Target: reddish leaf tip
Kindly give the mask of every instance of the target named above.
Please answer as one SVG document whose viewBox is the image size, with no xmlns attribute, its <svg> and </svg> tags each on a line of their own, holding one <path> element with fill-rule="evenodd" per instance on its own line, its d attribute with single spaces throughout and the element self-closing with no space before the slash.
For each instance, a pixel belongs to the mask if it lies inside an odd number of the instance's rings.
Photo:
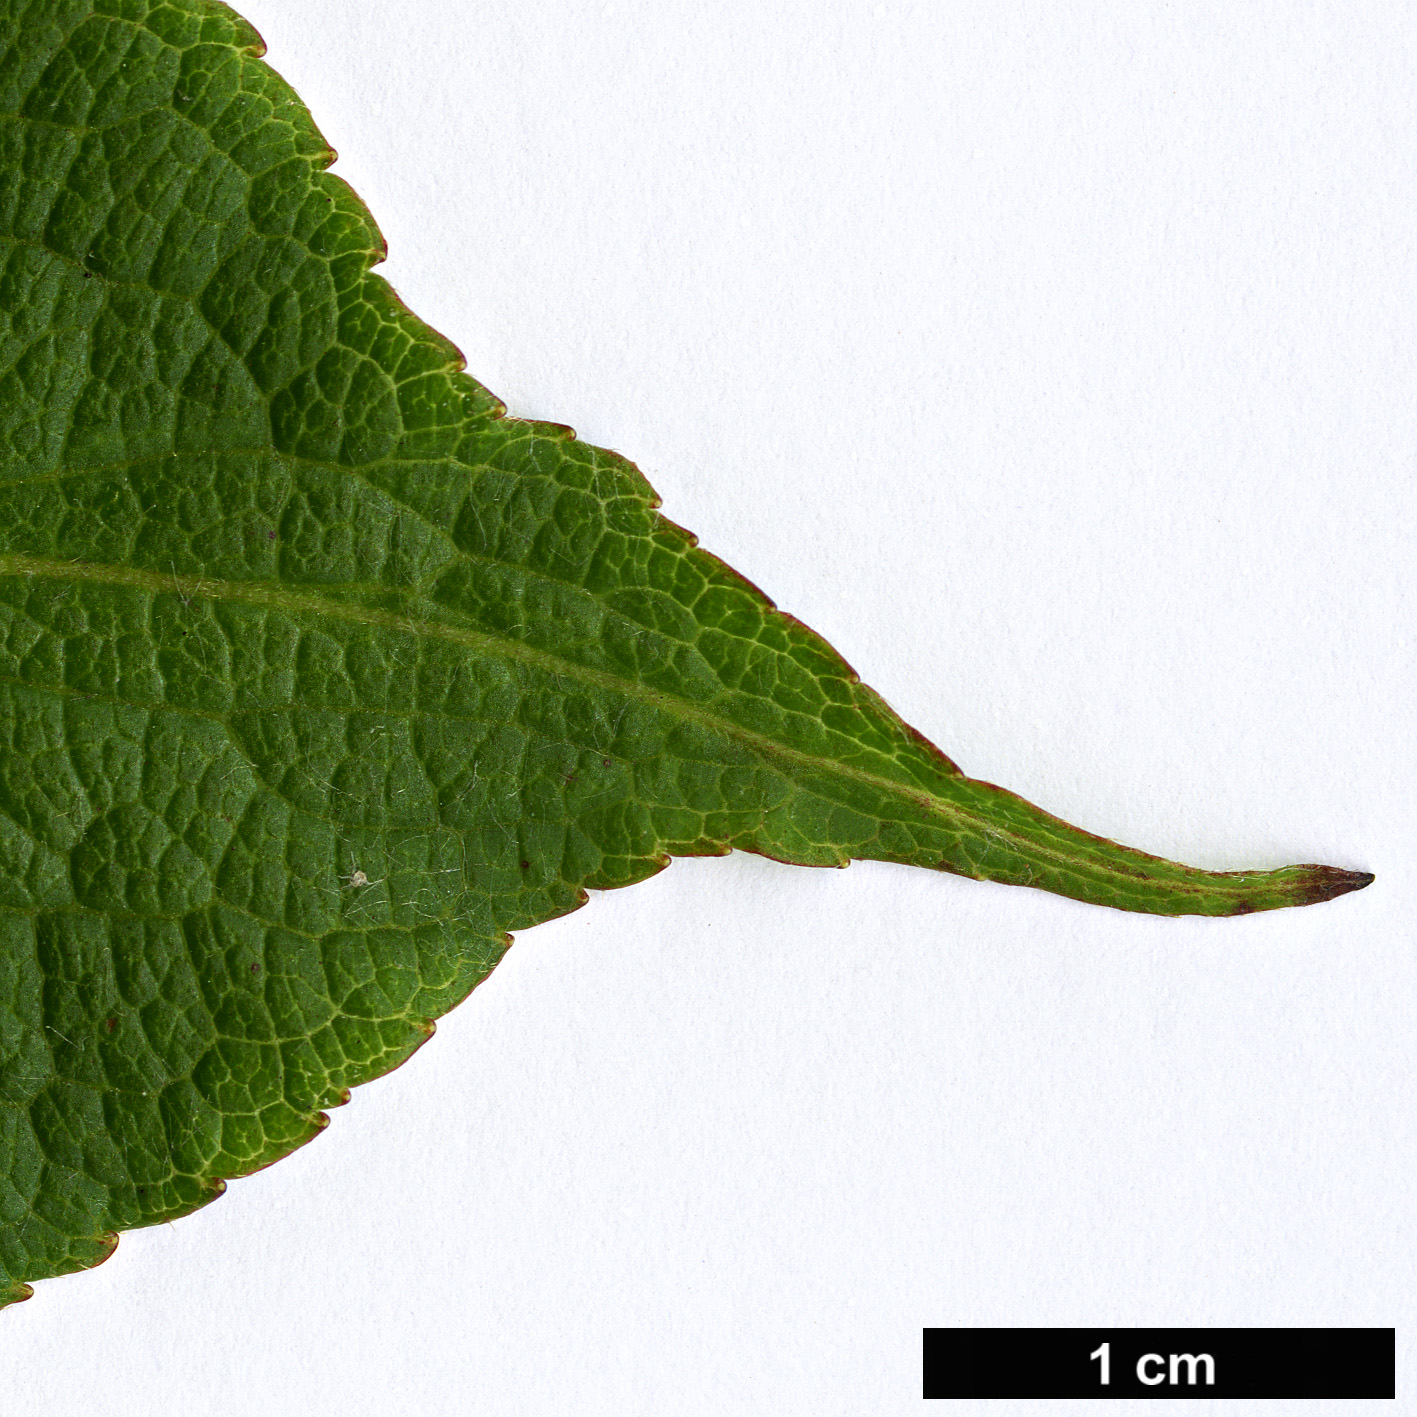
<svg viewBox="0 0 1417 1417">
<path fill-rule="evenodd" d="M 1343 870 L 1338 868 L 1316 865 L 1302 868 L 1306 873 L 1303 883 L 1304 895 L 1303 904 L 1319 903 L 1367 887 L 1376 879 L 1373 873 Z"/>
</svg>

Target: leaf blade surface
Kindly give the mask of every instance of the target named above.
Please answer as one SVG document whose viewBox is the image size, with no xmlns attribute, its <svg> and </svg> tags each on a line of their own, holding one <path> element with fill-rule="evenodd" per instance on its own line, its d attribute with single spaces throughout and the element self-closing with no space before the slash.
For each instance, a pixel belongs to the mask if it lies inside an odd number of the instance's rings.
<svg viewBox="0 0 1417 1417">
<path fill-rule="evenodd" d="M 316 1134 L 349 1088 L 400 1063 L 495 965 L 514 930 L 577 908 L 588 889 L 631 885 L 680 856 L 746 849 L 805 865 L 883 859 L 1042 888 L 1127 909 L 1220 915 L 1323 899 L 1366 881 L 1325 867 L 1217 875 L 1162 861 L 1073 829 L 1001 789 L 969 779 L 859 681 L 837 653 L 667 519 L 637 468 L 556 426 L 515 421 L 464 370 L 455 348 L 408 313 L 377 274 L 383 241 L 297 97 L 261 60 L 257 36 L 225 7 L 196 0 L 5 0 L 0 108 L 0 745 L 0 999 L 0 1292 L 22 1298 L 29 1281 L 101 1261 L 120 1230 L 182 1215 Z"/>
</svg>

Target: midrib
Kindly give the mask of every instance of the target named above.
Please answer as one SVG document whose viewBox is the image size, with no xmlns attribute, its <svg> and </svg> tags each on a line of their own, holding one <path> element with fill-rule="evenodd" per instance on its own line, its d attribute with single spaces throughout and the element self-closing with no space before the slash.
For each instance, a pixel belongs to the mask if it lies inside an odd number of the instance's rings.
<svg viewBox="0 0 1417 1417">
<path fill-rule="evenodd" d="M 355 602 L 339 601 L 285 586 L 162 573 L 138 568 L 82 561 L 62 562 L 14 554 L 0 554 L 0 576 L 16 575 L 121 586 L 156 594 L 174 594 L 183 599 L 227 600 L 376 627 L 413 636 L 444 640 L 637 700 L 742 743 L 765 756 L 808 769 L 847 778 L 909 802 L 957 825 L 961 829 L 1008 841 L 1022 856 L 1070 868 L 1104 872 L 1137 883 L 1135 871 L 1120 871 L 1091 854 L 1085 859 L 1014 830 L 989 816 L 863 768 L 795 748 L 740 725 L 680 697 L 562 657 L 511 638 L 438 621 L 424 621 Z"/>
</svg>

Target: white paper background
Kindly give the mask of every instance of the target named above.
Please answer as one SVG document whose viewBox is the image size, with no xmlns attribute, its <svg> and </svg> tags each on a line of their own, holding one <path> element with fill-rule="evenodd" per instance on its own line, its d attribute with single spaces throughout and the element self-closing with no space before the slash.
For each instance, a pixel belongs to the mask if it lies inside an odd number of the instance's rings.
<svg viewBox="0 0 1417 1417">
<path fill-rule="evenodd" d="M 1230 921 L 1155 921 L 903 868 L 800 871 L 745 856 L 687 863 L 522 937 L 503 965 L 403 1070 L 358 1092 L 320 1140 L 182 1223 L 128 1236 L 100 1271 L 50 1283 L 0 1320 L 0 1404 L 6 1413 L 888 1414 L 917 1412 L 922 1325 L 1395 1325 L 1409 1358 L 1413 1297 L 1414 733 L 1409 553 L 1414 515 L 1414 18 L 1402 3 L 897 3 L 245 0 L 277 67 L 300 91 L 390 240 L 389 279 L 517 414 L 555 419 L 638 460 L 678 521 L 840 648 L 866 679 L 963 765 L 1100 834 L 1218 869 L 1316 860 L 1378 872 L 1373 889 L 1326 906 Z"/>
</svg>

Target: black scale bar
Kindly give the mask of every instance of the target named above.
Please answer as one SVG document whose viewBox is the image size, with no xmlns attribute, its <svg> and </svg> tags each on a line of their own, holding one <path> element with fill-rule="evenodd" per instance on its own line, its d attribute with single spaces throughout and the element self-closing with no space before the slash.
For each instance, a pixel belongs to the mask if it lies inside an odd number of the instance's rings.
<svg viewBox="0 0 1417 1417">
<path fill-rule="evenodd" d="M 1395 1329 L 1388 1328 L 1280 1329 L 928 1329 L 924 1330 L 923 1360 L 924 1398 L 955 1399 L 1028 1398 L 1128 1398 L 1177 1399 L 1214 1398 L 1300 1399 L 1395 1397 Z"/>
</svg>

